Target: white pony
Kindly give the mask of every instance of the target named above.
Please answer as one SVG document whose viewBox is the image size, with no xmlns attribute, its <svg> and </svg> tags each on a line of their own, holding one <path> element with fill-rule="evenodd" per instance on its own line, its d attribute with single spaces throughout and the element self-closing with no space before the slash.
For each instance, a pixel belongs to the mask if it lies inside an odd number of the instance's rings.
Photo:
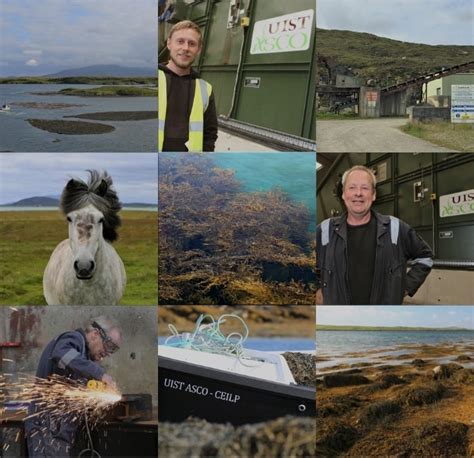
<svg viewBox="0 0 474 458">
<path fill-rule="evenodd" d="M 87 183 L 77 179 L 71 179 L 62 192 L 60 207 L 67 218 L 69 229 L 69 239 L 62 241 L 54 250 L 44 272 L 43 283 L 44 296 L 49 305 L 114 305 L 118 304 L 125 290 L 126 276 L 123 262 L 111 244 L 118 236 L 116 230 L 121 223 L 118 213 L 122 206 L 112 185 L 112 179 L 106 172 L 100 173 L 94 170 L 89 170 L 90 177 Z"/>
</svg>

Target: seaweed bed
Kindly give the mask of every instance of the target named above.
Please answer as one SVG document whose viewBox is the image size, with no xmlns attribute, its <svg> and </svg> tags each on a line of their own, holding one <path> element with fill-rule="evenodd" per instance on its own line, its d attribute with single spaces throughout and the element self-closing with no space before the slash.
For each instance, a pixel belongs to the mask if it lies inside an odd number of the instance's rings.
<svg viewBox="0 0 474 458">
<path fill-rule="evenodd" d="M 287 416 L 266 422 L 235 427 L 229 424 L 216 424 L 195 418 L 191 418 L 179 424 L 164 422 L 160 422 L 158 444 L 159 455 L 169 458 L 188 457 L 253 457 L 257 458 L 280 457 L 316 457 L 315 441 L 316 431 L 316 423 L 314 418 L 299 418 Z"/>
<path fill-rule="evenodd" d="M 315 242 L 309 231 L 310 215 L 306 208 L 293 202 L 288 195 L 277 189 L 266 192 L 241 192 L 241 186 L 234 176 L 234 171 L 216 167 L 209 157 L 199 154 L 159 154 L 159 205 L 160 219 L 159 304 L 315 304 Z"/>
<path fill-rule="evenodd" d="M 64 116 L 66 118 L 75 118 L 95 120 L 104 121 L 134 121 L 156 119 L 159 117 L 157 111 L 115 111 L 113 112 L 105 112 L 85 113 L 76 115 L 72 115 Z"/>
<path fill-rule="evenodd" d="M 440 364 L 434 359 L 419 365 L 420 358 L 402 365 L 389 365 L 322 374 L 318 374 L 317 385 L 317 456 L 325 457 L 348 456 L 432 457 L 463 457 L 472 456 L 474 449 L 474 370 L 456 363 Z M 447 346 L 437 345 L 437 351 L 444 349 L 453 358 L 465 348 L 459 348 L 455 351 Z M 426 359 L 429 353 L 420 346 L 417 357 Z M 364 379 L 364 384 L 358 384 Z"/>
<path fill-rule="evenodd" d="M 116 129 L 112 126 L 104 124 L 78 121 L 72 121 L 37 119 L 26 119 L 33 127 L 49 132 L 58 134 L 73 135 L 102 134 L 111 132 Z"/>
<path fill-rule="evenodd" d="M 32 102 L 15 102 L 10 105 L 15 106 L 19 106 L 24 108 L 45 109 L 60 109 L 85 106 L 87 105 L 79 104 L 54 103 Z"/>
</svg>

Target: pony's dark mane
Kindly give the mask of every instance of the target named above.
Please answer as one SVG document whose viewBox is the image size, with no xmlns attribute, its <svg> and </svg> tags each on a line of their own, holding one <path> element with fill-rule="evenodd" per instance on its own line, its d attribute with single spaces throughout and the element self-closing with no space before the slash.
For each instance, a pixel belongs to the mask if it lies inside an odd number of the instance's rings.
<svg viewBox="0 0 474 458">
<path fill-rule="evenodd" d="M 88 170 L 89 176 L 88 182 L 78 179 L 70 179 L 63 191 L 61 196 L 60 207 L 65 215 L 71 212 L 82 208 L 88 205 L 92 205 L 104 214 L 103 231 L 103 238 L 111 242 L 119 238 L 116 230 L 121 224 L 121 220 L 118 214 L 122 207 L 113 185 L 112 179 L 105 171 L 101 173 L 95 170 Z"/>
</svg>

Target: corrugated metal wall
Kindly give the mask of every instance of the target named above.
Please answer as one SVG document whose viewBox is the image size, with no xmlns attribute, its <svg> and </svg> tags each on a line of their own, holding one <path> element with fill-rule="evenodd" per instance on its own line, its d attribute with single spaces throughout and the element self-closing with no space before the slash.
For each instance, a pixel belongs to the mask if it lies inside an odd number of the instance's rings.
<svg viewBox="0 0 474 458">
<path fill-rule="evenodd" d="M 440 197 L 473 189 L 474 163 L 474 155 L 470 153 L 405 153 L 393 154 L 371 153 L 351 154 L 334 154 L 335 159 L 333 167 L 324 167 L 318 172 L 317 211 L 317 223 L 333 215 L 342 213 L 343 207 L 335 195 L 335 187 L 338 176 L 353 165 L 360 164 L 366 165 L 377 171 L 378 182 L 377 189 L 377 198 L 373 206 L 375 211 L 396 216 L 410 224 L 434 249 L 436 259 L 474 261 L 474 213 L 449 216 L 440 216 Z M 414 185 L 420 182 L 423 196 L 415 201 Z M 431 194 L 435 194 L 437 199 L 431 200 Z"/>
<path fill-rule="evenodd" d="M 204 43 L 198 67 L 201 76 L 213 85 L 219 114 L 252 124 L 307 138 L 315 139 L 316 61 L 315 0 L 207 0 L 188 2 L 178 0 L 173 22 L 184 19 L 191 19 L 199 25 L 204 33 Z M 234 25 L 228 27 L 229 13 L 234 10 L 238 11 Z M 249 17 L 249 27 L 241 27 L 240 17 Z"/>
</svg>

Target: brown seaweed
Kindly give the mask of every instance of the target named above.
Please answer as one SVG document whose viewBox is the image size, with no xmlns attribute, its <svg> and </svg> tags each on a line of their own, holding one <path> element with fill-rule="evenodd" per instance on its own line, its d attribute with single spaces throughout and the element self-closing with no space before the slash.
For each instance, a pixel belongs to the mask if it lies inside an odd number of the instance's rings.
<svg viewBox="0 0 474 458">
<path fill-rule="evenodd" d="M 310 215 L 306 208 L 293 202 L 290 197 L 279 189 L 274 189 L 268 192 L 243 192 L 233 171 L 217 167 L 209 157 L 203 155 L 161 154 L 159 158 L 159 208 L 160 216 L 159 303 L 165 304 L 315 304 L 315 270 L 314 239 L 309 232 Z"/>
</svg>

